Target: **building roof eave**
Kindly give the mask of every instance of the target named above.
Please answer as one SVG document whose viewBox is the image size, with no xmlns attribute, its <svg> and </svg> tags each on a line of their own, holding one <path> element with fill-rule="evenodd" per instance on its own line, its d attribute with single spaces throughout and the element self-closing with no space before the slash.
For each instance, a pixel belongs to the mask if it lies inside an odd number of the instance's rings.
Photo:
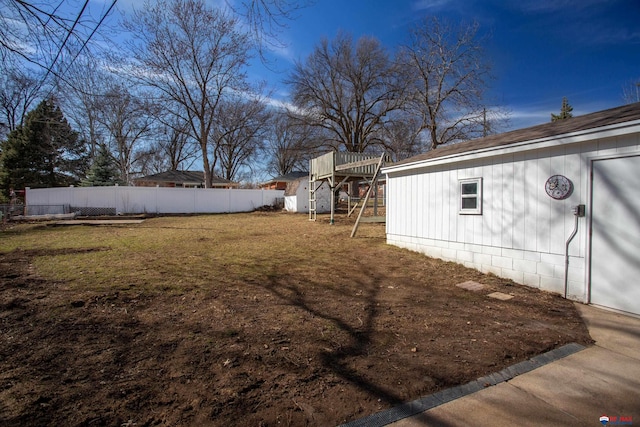
<svg viewBox="0 0 640 427">
<path fill-rule="evenodd" d="M 382 168 L 381 173 L 389 174 L 450 163 L 455 163 L 469 160 L 537 149 L 588 141 L 600 138 L 640 132 L 640 119 L 617 123 L 605 126 L 584 129 L 572 132 L 506 144 L 471 149 L 467 151 L 455 152 L 448 155 L 434 156 L 422 159 L 410 160 L 396 163 Z"/>
</svg>

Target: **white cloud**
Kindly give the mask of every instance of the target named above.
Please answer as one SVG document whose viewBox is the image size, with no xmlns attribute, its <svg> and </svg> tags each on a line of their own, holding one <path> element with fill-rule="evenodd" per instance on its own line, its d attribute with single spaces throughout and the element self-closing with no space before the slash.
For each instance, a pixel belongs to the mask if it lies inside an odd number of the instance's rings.
<svg viewBox="0 0 640 427">
<path fill-rule="evenodd" d="M 515 107 L 517 108 L 511 110 L 510 115 L 510 119 L 522 121 L 523 120 L 528 121 L 539 120 L 543 118 L 550 117 L 550 108 L 538 109 L 533 109 L 519 108 Z"/>
<path fill-rule="evenodd" d="M 296 57 L 294 52 L 291 47 L 291 43 L 285 41 L 277 44 L 273 46 L 268 46 L 269 51 L 276 56 L 284 59 L 291 63 L 295 61 Z"/>
<path fill-rule="evenodd" d="M 626 43 L 631 43 L 640 44 L 640 31 L 632 31 L 627 28 L 617 27 L 619 28 L 607 28 L 602 31 L 596 31 L 592 29 L 592 31 L 586 34 L 582 35 L 581 39 L 585 44 L 588 43 L 592 45 L 596 44 L 605 45 L 614 45 Z"/>
<path fill-rule="evenodd" d="M 510 130 L 514 130 L 521 129 L 541 124 L 549 123 L 551 120 L 551 113 L 557 113 L 561 110 L 559 102 L 555 101 L 553 102 L 538 103 L 528 106 L 510 106 L 509 114 Z M 602 101 L 594 101 L 592 102 L 582 103 L 579 108 L 574 108 L 572 112 L 573 116 L 575 117 L 615 107 L 610 102 Z M 572 99 L 569 97 L 570 105 Z"/>
<path fill-rule="evenodd" d="M 265 103 L 270 106 L 279 109 L 286 110 L 290 111 L 299 112 L 298 108 L 291 103 L 290 102 L 277 99 L 273 98 L 266 98 Z"/>
<path fill-rule="evenodd" d="M 412 5 L 412 10 L 435 10 L 444 8 L 452 2 L 452 0 L 416 0 Z"/>
</svg>

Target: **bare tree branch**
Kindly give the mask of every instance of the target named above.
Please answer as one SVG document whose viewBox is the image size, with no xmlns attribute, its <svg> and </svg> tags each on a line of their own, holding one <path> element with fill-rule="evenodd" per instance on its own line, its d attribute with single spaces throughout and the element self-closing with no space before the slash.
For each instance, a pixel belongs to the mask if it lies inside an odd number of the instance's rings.
<svg viewBox="0 0 640 427">
<path fill-rule="evenodd" d="M 622 99 L 625 104 L 629 104 L 633 103 L 640 102 L 640 78 L 632 81 L 627 82 L 623 87 L 622 92 Z"/>
<path fill-rule="evenodd" d="M 67 70 L 69 79 L 61 83 L 59 93 L 65 104 L 68 114 L 86 142 L 89 146 L 90 158 L 95 159 L 100 146 L 106 139 L 98 118 L 100 101 L 107 91 L 106 83 L 111 77 L 106 74 L 100 62 L 88 56 L 83 56 L 82 61 L 77 62 Z"/>
<path fill-rule="evenodd" d="M 143 143 L 152 130 L 153 118 L 152 106 L 141 97 L 134 95 L 125 87 L 118 83 L 114 83 L 107 91 L 98 106 L 97 120 L 107 129 L 110 141 L 111 151 L 115 158 L 122 179 L 129 184 L 136 173 L 136 166 L 144 152 Z"/>
<path fill-rule="evenodd" d="M 265 150 L 270 159 L 267 170 L 274 176 L 284 175 L 296 171 L 305 171 L 308 170 L 309 160 L 319 154 L 319 149 L 323 142 L 314 128 L 301 121 L 291 117 L 288 112 L 277 112 L 270 124 L 270 132 L 266 139 L 266 145 Z"/>
<path fill-rule="evenodd" d="M 262 59 L 266 62 L 265 54 L 265 49 L 278 49 L 286 46 L 279 38 L 280 32 L 288 27 L 288 21 L 295 19 L 295 15 L 298 10 L 307 7 L 315 2 L 315 0 L 245 0 L 241 2 L 241 6 L 236 6 L 231 2 L 227 0 L 227 4 L 236 14 L 244 19 L 251 35 L 255 42 Z"/>
<path fill-rule="evenodd" d="M 221 10 L 208 8 L 202 0 L 171 0 L 145 4 L 145 8 L 135 11 L 134 18 L 125 25 L 134 34 L 135 42 L 130 46 L 141 66 L 134 71 L 136 79 L 161 93 L 165 100 L 181 107 L 177 113 L 191 127 L 190 133 L 198 141 L 203 159 L 205 186 L 211 187 L 211 172 L 217 164 L 210 164 L 209 155 L 215 148 L 210 147 L 210 137 L 220 104 L 229 91 L 242 91 L 246 89 L 244 68 L 248 60 L 251 46 L 249 36 L 239 30 L 237 20 Z"/>
<path fill-rule="evenodd" d="M 394 63 L 377 39 L 366 37 L 360 38 L 354 46 L 351 36 L 339 34 L 334 41 L 322 40 L 305 62 L 298 62 L 287 83 L 292 86 L 293 102 L 300 111 L 299 118 L 309 124 L 324 129 L 329 132 L 334 149 L 344 148 L 348 151 L 363 152 L 369 148 L 380 144 L 379 132 L 385 121 L 385 116 L 400 107 L 401 91 L 397 80 Z"/>
<path fill-rule="evenodd" d="M 111 5 L 103 11 L 101 18 L 97 22 L 85 12 L 90 1 L 85 0 L 80 9 L 69 12 L 61 12 L 60 7 L 64 2 L 56 2 L 13 0 L 0 0 L 0 58 L 4 64 L 23 64 L 33 65 L 45 71 L 39 84 L 43 85 L 51 75 L 60 80 L 65 79 L 65 73 L 82 51 L 87 52 L 89 42 L 103 25 L 105 19 L 114 7 L 116 0 L 112 0 Z"/>
<path fill-rule="evenodd" d="M 189 133 L 190 126 L 178 115 L 174 113 L 175 108 L 170 105 L 165 105 L 156 117 L 159 124 L 156 143 L 148 150 L 148 155 L 151 156 L 153 163 L 153 170 L 144 173 L 156 173 L 168 170 L 186 170 L 190 169 L 198 155 L 199 149 L 198 145 Z"/>
<path fill-rule="evenodd" d="M 24 118 L 33 104 L 41 95 L 40 91 L 39 78 L 29 76 L 19 69 L 7 69 L 1 78 L 0 95 L 0 113 L 2 117 L 0 124 L 0 128 L 5 132 L 9 132 L 15 130 L 18 126 L 23 124 Z"/>
<path fill-rule="evenodd" d="M 485 107 L 482 102 L 487 79 L 491 78 L 489 64 L 486 62 L 482 47 L 482 40 L 478 35 L 478 24 L 461 25 L 456 31 L 447 23 L 434 18 L 429 18 L 412 30 L 410 44 L 402 49 L 401 58 L 402 69 L 407 71 L 404 77 L 409 84 L 408 96 L 405 106 L 406 111 L 420 119 L 422 130 L 427 132 L 431 148 L 451 142 L 463 140 L 482 135 L 484 129 Z"/>
<path fill-rule="evenodd" d="M 212 134 L 215 141 L 215 151 L 214 155 L 217 160 L 219 175 L 227 180 L 234 180 L 242 167 L 251 168 L 251 160 L 263 149 L 263 139 L 267 129 L 266 125 L 271 115 L 262 99 L 258 98 L 245 99 L 241 94 L 225 100 L 221 103 L 214 128 Z"/>
</svg>

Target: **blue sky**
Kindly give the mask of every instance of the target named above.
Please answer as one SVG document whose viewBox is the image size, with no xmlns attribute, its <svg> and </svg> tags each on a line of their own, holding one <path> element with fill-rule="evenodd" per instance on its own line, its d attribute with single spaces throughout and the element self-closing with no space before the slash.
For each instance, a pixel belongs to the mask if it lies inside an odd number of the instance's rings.
<svg viewBox="0 0 640 427">
<path fill-rule="evenodd" d="M 491 102 L 502 105 L 511 112 L 510 128 L 518 128 L 550 121 L 550 113 L 559 111 L 563 95 L 567 97 L 574 110 L 574 116 L 621 105 L 624 86 L 630 87 L 640 80 L 640 0 L 517 0 L 511 1 L 489 0 L 397 0 L 390 1 L 358 0 L 317 0 L 315 4 L 297 13 L 298 17 L 283 34 L 283 40 L 289 45 L 280 54 L 277 64 L 279 69 L 286 70 L 295 59 L 305 59 L 322 37 L 333 38 L 340 29 L 349 32 L 356 38 L 363 35 L 376 36 L 391 50 L 405 42 L 410 28 L 427 16 L 434 15 L 454 22 L 478 20 L 481 31 L 491 35 L 485 47 L 495 75 L 489 94 Z M 286 94 L 286 87 L 281 87 L 282 95 Z"/>
<path fill-rule="evenodd" d="M 267 70 L 256 61 L 250 72 L 251 78 L 265 80 L 272 86 L 275 99 L 286 101 L 289 89 L 283 82 L 296 60 L 304 60 L 323 37 L 334 38 L 339 30 L 347 31 L 356 39 L 363 35 L 374 36 L 392 51 L 406 41 L 410 28 L 427 16 L 437 16 L 453 23 L 479 21 L 481 32 L 492 34 L 485 46 L 488 60 L 492 63 L 495 80 L 491 82 L 488 103 L 504 106 L 511 114 L 509 129 L 549 122 L 551 113 L 559 112 L 563 95 L 567 97 L 576 115 L 602 110 L 623 104 L 623 86 L 635 90 L 635 83 L 640 81 L 640 0 L 343 0 L 312 0 L 309 6 L 296 12 L 296 16 L 279 36 L 285 46 L 271 53 L 272 65 Z M 116 12 L 109 18 L 112 25 L 133 6 L 142 7 L 141 0 L 118 0 Z M 112 0 L 90 0 L 96 12 L 104 9 Z M 241 4 L 241 0 L 206 0 L 212 7 L 229 1 Z"/>
</svg>

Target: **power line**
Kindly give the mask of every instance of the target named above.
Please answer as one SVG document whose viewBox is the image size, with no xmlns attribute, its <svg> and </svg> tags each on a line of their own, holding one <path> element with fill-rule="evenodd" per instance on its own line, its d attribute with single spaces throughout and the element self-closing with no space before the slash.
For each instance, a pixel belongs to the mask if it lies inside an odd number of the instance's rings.
<svg viewBox="0 0 640 427">
<path fill-rule="evenodd" d="M 64 20 L 56 16 L 55 13 L 62 4 L 63 0 L 52 12 L 47 12 L 39 8 L 32 4 L 22 0 L 13 0 L 17 5 L 22 6 L 22 8 L 37 20 L 44 27 L 52 20 L 58 25 L 63 28 L 66 26 L 63 26 Z M 26 24 L 26 20 L 21 11 L 19 7 L 16 7 L 18 12 L 25 22 Z M 46 22 L 41 19 L 38 14 L 41 14 L 47 17 Z"/>
<path fill-rule="evenodd" d="M 117 2 L 117 0 L 113 0 L 110 6 L 106 12 L 101 18 L 96 26 L 82 45 L 70 62 L 67 67 L 62 74 L 63 75 L 68 71 L 79 55 L 84 49 L 90 40 L 96 32 L 106 18 L 110 13 L 113 8 Z"/>
<path fill-rule="evenodd" d="M 71 27 L 68 31 L 66 36 L 55 57 L 47 71 L 41 81 L 40 85 L 42 85 L 50 73 L 52 69 L 55 65 L 61 54 L 64 47 L 71 36 L 76 26 L 84 12 L 90 0 L 86 0 L 82 8 Z"/>
<path fill-rule="evenodd" d="M 113 0 L 110 6 L 102 16 L 87 38 L 84 41 L 81 46 L 63 72 L 59 73 L 54 70 L 54 66 L 61 53 L 64 46 L 72 34 L 74 29 L 85 10 L 88 4 L 89 0 L 86 0 L 84 5 L 71 28 L 67 29 L 67 35 L 56 56 L 50 67 L 47 67 L 25 55 L 20 51 L 15 52 L 25 60 L 46 70 L 46 74 L 45 75 L 38 84 L 38 86 L 42 86 L 49 75 L 52 74 L 58 79 L 72 85 L 64 76 L 95 34 L 116 5 L 117 0 Z M 37 8 L 36 10 L 45 14 L 58 23 L 59 18 Z M 27 6 L 32 7 L 32 6 L 19 0 L 17 0 L 19 4 L 28 9 Z M 80 92 L 89 95 L 97 95 L 89 93 L 80 90 Z M 49 96 L 53 90 L 53 87 L 47 94 L 45 98 Z"/>
<path fill-rule="evenodd" d="M 48 25 L 49 22 L 56 13 L 60 7 L 61 7 L 64 2 L 64 0 L 61 0 L 59 4 L 55 8 L 48 16 L 47 20 L 44 24 L 44 26 Z"/>
</svg>

